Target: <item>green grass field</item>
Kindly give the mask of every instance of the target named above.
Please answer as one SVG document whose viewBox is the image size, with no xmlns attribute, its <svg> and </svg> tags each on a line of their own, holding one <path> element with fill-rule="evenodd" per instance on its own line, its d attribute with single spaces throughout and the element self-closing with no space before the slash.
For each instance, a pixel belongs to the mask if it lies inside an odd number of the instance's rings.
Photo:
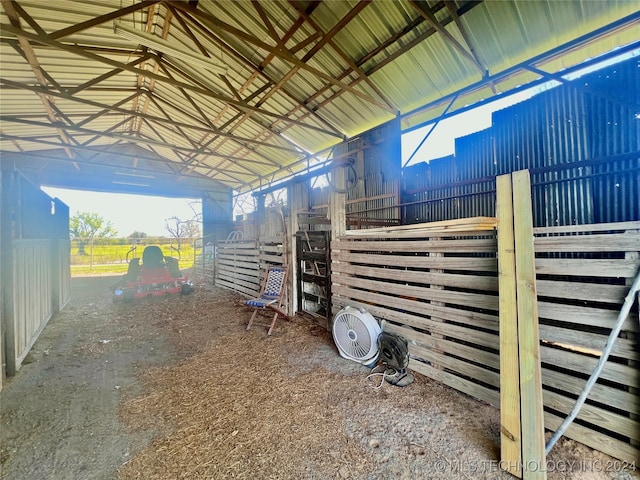
<svg viewBox="0 0 640 480">
<path fill-rule="evenodd" d="M 84 247 L 84 254 L 78 253 L 82 250 L 75 239 L 71 245 L 71 252 L 70 259 L 72 275 L 95 274 L 111 274 L 126 273 L 128 266 L 127 260 L 134 258 L 141 258 L 145 245 L 138 245 L 136 250 L 127 255 L 131 248 L 131 244 L 99 244 L 95 242 L 93 246 L 87 243 Z M 181 269 L 192 267 L 194 262 L 194 246 L 192 241 L 186 241 L 181 245 L 179 254 L 169 243 L 163 244 L 156 242 L 150 243 L 160 247 L 164 255 L 180 259 L 179 264 Z M 195 253 L 201 253 L 198 248 Z M 113 243 L 118 240 L 110 239 Z"/>
</svg>

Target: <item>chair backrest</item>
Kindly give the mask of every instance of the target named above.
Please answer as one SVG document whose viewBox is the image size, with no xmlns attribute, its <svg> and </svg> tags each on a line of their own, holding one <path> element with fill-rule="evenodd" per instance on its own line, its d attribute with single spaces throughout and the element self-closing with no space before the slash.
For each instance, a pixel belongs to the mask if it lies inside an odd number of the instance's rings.
<svg viewBox="0 0 640 480">
<path fill-rule="evenodd" d="M 273 266 L 268 268 L 267 275 L 263 290 L 262 297 L 271 299 L 281 297 L 286 278 L 288 269 L 288 266 Z"/>
<path fill-rule="evenodd" d="M 164 256 L 159 246 L 154 245 L 150 245 L 145 247 L 142 257 L 143 268 L 156 268 L 164 266 Z"/>
</svg>

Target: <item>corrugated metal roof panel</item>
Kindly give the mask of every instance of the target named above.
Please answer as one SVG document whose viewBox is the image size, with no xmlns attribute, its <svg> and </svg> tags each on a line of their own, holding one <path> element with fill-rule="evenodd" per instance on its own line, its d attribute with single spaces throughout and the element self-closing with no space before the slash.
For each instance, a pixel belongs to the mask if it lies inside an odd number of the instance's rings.
<svg viewBox="0 0 640 480">
<path fill-rule="evenodd" d="M 481 82 L 486 70 L 490 76 L 635 13 L 636 22 L 604 33 L 595 42 L 564 51 L 561 56 L 530 65 L 554 73 L 619 46 L 637 41 L 637 4 L 623 0 L 601 2 L 540 0 L 536 1 L 432 2 L 339 0 L 322 2 L 239 2 L 225 1 L 175 2 L 141 3 L 137 1 L 101 0 L 88 3 L 78 0 L 20 0 L 4 5 L 16 12 L 0 11 L 2 26 L 1 120 L 2 151 L 45 150 L 69 141 L 69 148 L 88 140 L 91 145 L 110 145 L 122 140 L 140 143 L 140 148 L 163 156 L 180 171 L 186 165 L 209 177 L 222 180 L 232 188 L 248 189 L 288 174 L 290 164 L 302 169 L 306 153 L 318 152 L 402 114 L 405 129 L 426 122 L 442 113 L 448 104 L 437 100 L 458 93 L 453 110 L 539 78 L 537 71 L 517 70 L 491 84 Z M 182 55 L 162 53 L 114 33 L 114 20 L 142 31 L 165 37 L 172 47 L 210 57 L 227 65 L 226 76 L 215 73 Z M 48 93 L 58 112 L 53 115 L 36 92 Z M 24 53 L 18 40 L 21 28 L 32 52 Z M 146 51 L 152 59 L 133 65 Z M 61 128 L 72 140 L 60 140 Z M 429 13 L 419 12 L 416 4 L 429 9 Z M 457 9 L 458 20 L 447 7 Z M 33 72 L 42 69 L 44 80 Z"/>
</svg>

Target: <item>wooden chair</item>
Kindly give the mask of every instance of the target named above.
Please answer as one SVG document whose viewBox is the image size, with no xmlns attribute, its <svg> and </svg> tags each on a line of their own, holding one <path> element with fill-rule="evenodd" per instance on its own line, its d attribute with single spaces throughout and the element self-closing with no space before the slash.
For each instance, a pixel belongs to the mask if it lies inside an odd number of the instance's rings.
<svg viewBox="0 0 640 480">
<path fill-rule="evenodd" d="M 268 309 L 274 312 L 271 323 L 269 324 L 259 324 L 268 328 L 267 335 L 271 335 L 272 331 L 279 316 L 289 317 L 285 310 L 287 302 L 287 287 L 288 265 L 282 266 L 270 266 L 267 270 L 259 297 L 250 299 L 245 301 L 245 305 L 252 307 L 254 311 L 245 330 L 249 330 L 253 324 L 257 314 Z"/>
</svg>

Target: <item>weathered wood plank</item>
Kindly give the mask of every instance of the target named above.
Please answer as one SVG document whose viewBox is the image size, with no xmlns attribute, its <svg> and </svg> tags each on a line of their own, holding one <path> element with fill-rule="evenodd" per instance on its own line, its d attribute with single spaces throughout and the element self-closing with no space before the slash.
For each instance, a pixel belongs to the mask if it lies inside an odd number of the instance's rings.
<svg viewBox="0 0 640 480">
<path fill-rule="evenodd" d="M 630 463 L 637 463 L 640 456 L 640 451 L 627 443 L 616 439 L 580 425 L 573 422 L 567 429 L 564 435 L 592 448 L 598 450 L 614 457 Z M 545 426 L 554 432 L 561 424 L 564 419 L 557 416 L 549 412 L 545 412 Z"/>
<path fill-rule="evenodd" d="M 350 290 L 346 287 L 336 286 L 333 290 L 332 302 L 337 306 L 353 305 L 370 310 L 376 309 L 376 316 L 400 323 L 406 323 L 412 320 L 411 312 L 423 315 L 433 315 L 447 320 L 452 323 L 465 326 L 493 331 L 495 336 L 495 341 L 486 345 L 492 348 L 497 348 L 498 342 L 497 334 L 498 330 L 498 316 L 490 314 L 470 311 L 424 303 L 419 303 L 411 300 L 394 297 L 387 297 L 377 294 L 361 292 L 360 300 L 350 294 Z M 392 310 L 383 307 L 396 308 L 401 311 Z"/>
<path fill-rule="evenodd" d="M 230 268 L 241 268 L 245 269 L 249 271 L 257 271 L 259 268 L 257 257 L 255 262 L 242 261 L 238 259 L 237 260 L 220 258 L 218 261 L 219 268 L 222 268 L 223 266 L 227 266 Z"/>
<path fill-rule="evenodd" d="M 220 276 L 216 278 L 216 284 L 219 282 L 225 282 L 229 284 L 235 285 L 235 288 L 247 292 L 259 292 L 260 288 L 260 285 L 256 283 L 242 281 L 237 278 L 229 276 Z"/>
<path fill-rule="evenodd" d="M 611 412 L 585 402 L 576 418 L 621 435 L 626 436 L 634 440 L 640 439 L 640 423 L 627 417 Z M 569 414 L 575 403 L 575 399 L 566 397 L 557 393 L 545 389 L 543 392 L 545 406 L 564 414 Z"/>
<path fill-rule="evenodd" d="M 376 291 L 383 291 L 387 294 L 397 295 L 399 296 L 466 306 L 498 311 L 498 297 L 494 295 L 489 295 L 477 293 L 471 293 L 439 289 L 435 288 L 398 284 L 337 274 L 331 278 L 334 285 L 340 285 L 349 286 L 355 288 Z"/>
<path fill-rule="evenodd" d="M 591 232 L 614 231 L 623 231 L 636 229 L 640 229 L 640 222 L 636 221 L 629 222 L 603 223 L 599 224 L 577 225 L 571 225 L 548 227 L 537 227 L 532 230 L 535 235 L 546 234 L 559 234 L 569 232 L 573 233 L 580 232 Z"/>
<path fill-rule="evenodd" d="M 260 279 L 256 276 L 242 274 L 236 271 L 232 271 L 218 270 L 218 277 L 223 278 L 230 280 L 234 280 L 243 281 L 246 283 L 258 284 Z"/>
<path fill-rule="evenodd" d="M 549 325 L 540 325 L 539 334 L 542 340 L 548 342 L 571 347 L 577 350 L 582 349 L 592 354 L 600 354 L 604 348 L 608 336 L 589 332 L 577 332 L 573 330 Z M 640 360 L 640 352 L 637 348 L 637 342 L 623 338 L 618 338 L 612 348 L 611 355 L 625 358 L 631 360 Z"/>
<path fill-rule="evenodd" d="M 597 365 L 598 359 L 584 354 L 542 345 L 541 348 L 541 358 L 543 363 L 571 370 L 581 374 L 590 375 Z M 626 364 L 607 362 L 604 367 L 600 375 L 601 379 L 609 380 L 622 385 L 640 385 L 640 370 Z"/>
<path fill-rule="evenodd" d="M 559 236 L 547 237 L 535 237 L 534 244 L 536 253 L 551 252 L 613 252 L 636 251 L 640 250 L 640 235 L 635 234 L 623 233 L 624 234 Z"/>
<path fill-rule="evenodd" d="M 372 240 L 352 239 L 348 238 L 343 240 L 341 239 L 332 242 L 332 249 L 339 250 L 355 251 L 410 252 L 441 252 L 470 253 L 495 253 L 497 249 L 497 243 L 495 238 L 486 238 L 455 240 L 423 240 L 407 241 Z"/>
<path fill-rule="evenodd" d="M 216 280 L 216 286 L 219 286 L 227 288 L 231 290 L 236 291 L 245 295 L 248 297 L 252 297 L 256 296 L 257 292 L 243 287 L 230 282 Z"/>
<path fill-rule="evenodd" d="M 261 253 L 259 257 L 259 261 L 262 263 L 272 263 L 282 265 L 286 260 L 287 259 L 280 255 L 272 255 Z"/>
<path fill-rule="evenodd" d="M 409 354 L 417 359 L 423 359 L 435 365 L 442 367 L 466 377 L 474 379 L 485 384 L 490 385 L 498 389 L 499 387 L 499 374 L 490 370 L 478 366 L 447 355 L 442 354 L 430 349 L 409 343 Z"/>
<path fill-rule="evenodd" d="M 622 304 L 627 293 L 629 287 L 614 285 L 610 285 L 581 282 L 537 280 L 537 289 L 539 297 L 553 297 L 563 299 L 578 300 L 618 304 Z"/>
<path fill-rule="evenodd" d="M 640 259 L 575 259 L 537 258 L 535 261 L 535 269 L 537 274 L 557 275 L 564 276 L 570 276 L 628 278 L 634 277 L 640 266 Z"/>
<path fill-rule="evenodd" d="M 402 298 L 396 302 L 379 302 L 381 306 L 362 303 L 361 305 L 375 316 L 388 319 L 393 321 L 397 321 L 413 327 L 428 330 L 432 333 L 458 338 L 463 338 L 470 343 L 473 343 L 491 348 L 497 349 L 499 344 L 499 337 L 495 334 L 473 329 L 450 323 L 444 323 L 421 317 L 405 312 L 395 312 L 383 306 L 396 307 L 389 303 L 402 303 Z M 355 302 L 352 301 L 355 297 L 349 294 L 349 289 L 339 286 L 334 291 L 336 295 L 341 295 L 350 299 L 349 304 L 354 305 Z M 443 307 L 436 307 L 440 313 L 450 313 Z M 404 300 L 407 304 L 416 303 L 409 300 Z M 446 315 L 438 315 L 438 318 L 442 318 Z M 368 294 L 371 296 L 380 294 Z M 422 310 L 430 310 L 427 307 Z M 394 297 L 386 297 L 391 299 Z"/>
<path fill-rule="evenodd" d="M 407 270 L 405 266 L 397 266 L 401 268 L 385 267 L 376 267 L 356 265 L 342 262 L 332 266 L 332 273 L 341 274 L 347 274 L 357 276 L 368 276 L 374 278 L 399 281 L 418 284 L 437 285 L 448 287 L 454 287 L 464 289 L 498 292 L 498 278 L 490 276 L 438 273 L 434 273 L 429 271 Z"/>
<path fill-rule="evenodd" d="M 402 336 L 409 341 L 413 341 L 425 347 L 438 350 L 445 353 L 452 354 L 474 363 L 483 365 L 497 370 L 501 368 L 498 354 L 453 341 L 435 337 L 431 335 L 409 328 L 404 327 L 385 321 L 383 330 Z"/>
<path fill-rule="evenodd" d="M 640 398 L 636 395 L 630 392 L 598 383 L 596 383 L 593 387 L 589 394 L 588 399 L 602 404 L 617 410 L 635 414 L 640 414 Z M 571 394 L 573 398 L 577 398 L 585 387 L 587 380 L 576 376 L 553 370 L 543 367 L 542 375 L 543 385 Z M 640 434 L 640 428 L 637 433 Z"/>
<path fill-rule="evenodd" d="M 538 311 L 540 319 L 556 320 L 578 325 L 586 325 L 601 328 L 612 329 L 617 319 L 619 310 L 609 310 L 601 308 L 587 307 L 556 303 L 538 301 Z M 623 330 L 636 332 L 640 330 L 638 322 L 631 318 L 627 318 L 623 326 Z"/>
<path fill-rule="evenodd" d="M 413 256 L 364 254 L 349 253 L 337 251 L 332 251 L 332 260 L 337 261 L 357 263 L 365 263 L 378 266 L 391 266 L 404 264 L 416 268 L 434 268 L 448 270 L 475 271 L 484 271 L 493 272 L 497 271 L 497 259 L 493 258 L 473 258 L 451 257 Z"/>
<path fill-rule="evenodd" d="M 459 219 L 426 223 L 407 225 L 388 227 L 375 228 L 363 230 L 351 230 L 344 232 L 347 237 L 352 236 L 371 237 L 369 236 L 383 237 L 387 237 L 391 235 L 414 231 L 423 232 L 428 232 L 432 235 L 423 235 L 426 236 L 447 236 L 450 232 L 467 231 L 480 231 L 493 230 L 496 225 L 496 219 L 493 217 L 472 217 Z"/>
<path fill-rule="evenodd" d="M 443 370 L 436 369 L 425 363 L 412 358 L 409 364 L 410 369 L 458 390 L 495 406 L 499 405 L 499 392 L 478 384 L 474 383 L 470 381 Z"/>
</svg>

